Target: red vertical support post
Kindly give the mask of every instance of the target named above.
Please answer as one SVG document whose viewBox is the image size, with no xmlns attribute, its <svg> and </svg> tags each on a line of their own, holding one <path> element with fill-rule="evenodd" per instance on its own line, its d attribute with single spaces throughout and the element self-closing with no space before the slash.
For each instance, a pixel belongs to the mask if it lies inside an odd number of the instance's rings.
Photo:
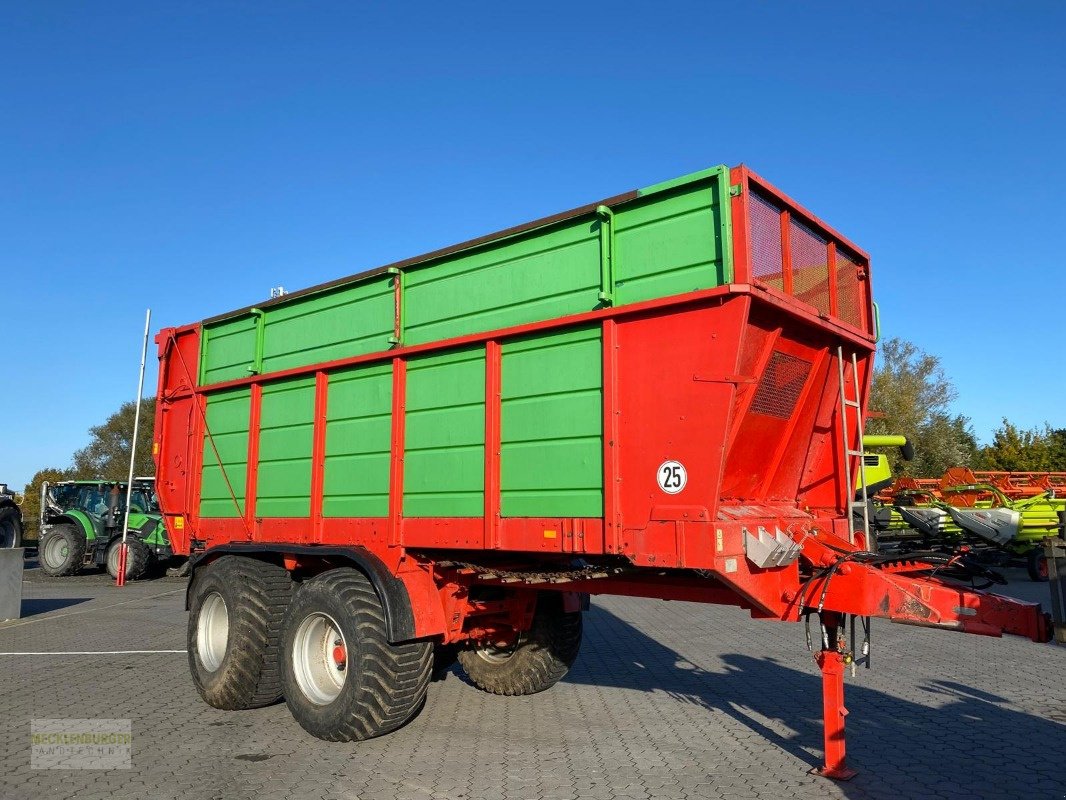
<svg viewBox="0 0 1066 800">
<path fill-rule="evenodd" d="M 193 399 L 195 411 L 193 415 L 191 426 L 191 435 L 195 437 L 192 449 L 193 457 L 190 464 L 191 478 L 189 485 L 189 491 L 185 506 L 186 516 L 182 524 L 191 528 L 198 524 L 201 498 L 202 494 L 202 483 L 206 444 L 206 397 L 202 394 L 195 394 Z M 193 538 L 191 530 L 186 534 L 189 539 Z"/>
<path fill-rule="evenodd" d="M 612 319 L 604 319 L 602 332 L 603 470 L 604 534 L 604 552 L 620 552 L 621 542 L 619 503 L 620 480 L 618 452 L 619 448 L 617 352 L 618 348 L 617 323 Z"/>
<path fill-rule="evenodd" d="M 836 270 L 836 244 L 832 241 L 827 242 L 827 273 L 829 285 L 829 302 L 830 316 L 839 317 L 839 299 L 837 294 L 838 286 Z"/>
<path fill-rule="evenodd" d="M 258 382 L 250 385 L 250 406 L 245 494 L 245 529 L 249 540 L 253 539 L 257 529 L 255 524 L 259 452 L 261 405 L 262 399 L 262 385 Z"/>
<path fill-rule="evenodd" d="M 310 511 L 313 541 L 322 542 L 322 516 L 324 489 L 324 472 L 328 394 L 328 374 L 321 370 L 316 373 L 313 426 L 313 446 L 312 450 Z"/>
<path fill-rule="evenodd" d="M 406 396 L 406 361 L 401 358 L 393 358 L 392 421 L 389 497 L 389 522 L 388 545 L 395 546 L 402 544 L 402 521 L 404 488 L 405 418 Z"/>
<path fill-rule="evenodd" d="M 484 546 L 488 549 L 500 548 L 501 482 L 501 394 L 502 390 L 501 349 L 497 341 L 491 340 L 486 343 L 485 407 L 484 498 Z"/>
<path fill-rule="evenodd" d="M 825 754 L 823 766 L 811 771 L 817 775 L 843 781 L 852 779 L 858 773 L 846 766 L 845 719 L 848 713 L 844 703 L 844 676 L 846 664 L 844 653 L 840 652 L 837 645 L 840 634 L 842 621 L 839 615 L 826 613 L 821 620 L 829 632 L 827 647 L 823 642 L 823 649 L 816 654 L 816 662 L 821 669 L 823 694 L 823 721 Z"/>
<path fill-rule="evenodd" d="M 733 234 L 733 283 L 750 283 L 752 279 L 750 247 L 749 198 L 750 191 L 746 167 L 737 167 L 730 170 L 731 213 Z"/>
<path fill-rule="evenodd" d="M 791 246 L 790 229 L 791 213 L 786 209 L 780 212 L 780 224 L 783 290 L 786 294 L 793 295 L 794 293 Z"/>
</svg>

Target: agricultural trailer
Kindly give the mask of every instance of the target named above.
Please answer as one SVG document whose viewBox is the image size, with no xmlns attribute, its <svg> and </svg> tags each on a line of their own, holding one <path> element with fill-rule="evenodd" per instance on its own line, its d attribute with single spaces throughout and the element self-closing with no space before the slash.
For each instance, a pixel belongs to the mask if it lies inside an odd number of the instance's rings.
<svg viewBox="0 0 1066 800">
<path fill-rule="evenodd" d="M 119 554 L 126 514 L 127 483 L 123 481 L 78 480 L 43 483 L 41 491 L 41 517 L 38 551 L 38 558 L 42 571 L 52 577 L 72 576 L 87 566 L 104 569 L 115 578 L 119 570 Z M 130 505 L 126 578 L 132 580 L 144 577 L 154 566 L 168 562 L 172 555 L 171 545 L 160 515 L 154 488 L 154 478 L 134 478 Z"/>
<path fill-rule="evenodd" d="M 239 710 L 285 699 L 299 725 L 326 741 L 359 740 L 391 732 L 418 713 L 433 671 L 456 657 L 473 684 L 490 693 L 517 695 L 548 690 L 577 658 L 589 595 L 611 594 L 734 605 L 759 618 L 806 623 L 824 687 L 825 776 L 846 779 L 843 679 L 846 666 L 868 659 L 870 617 L 990 636 L 1013 634 L 1043 643 L 1052 633 L 1040 606 L 965 588 L 942 569 L 966 570 L 963 557 L 895 558 L 855 545 L 852 498 L 876 334 L 867 254 L 747 168 L 720 166 L 257 305 L 157 334 L 160 367 L 154 441 L 159 499 L 175 553 L 190 554 L 188 652 L 193 681 L 207 704 Z"/>
<path fill-rule="evenodd" d="M 16 548 L 21 546 L 23 533 L 23 519 L 20 506 L 15 493 L 9 490 L 7 484 L 0 484 L 0 548 Z"/>
</svg>

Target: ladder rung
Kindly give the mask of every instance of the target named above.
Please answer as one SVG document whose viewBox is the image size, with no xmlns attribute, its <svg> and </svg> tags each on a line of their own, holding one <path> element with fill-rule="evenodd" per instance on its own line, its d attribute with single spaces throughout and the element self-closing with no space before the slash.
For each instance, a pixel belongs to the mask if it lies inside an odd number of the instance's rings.
<svg viewBox="0 0 1066 800">
<path fill-rule="evenodd" d="M 844 405 L 853 408 L 859 409 L 861 406 L 859 402 L 854 400 L 850 400 L 845 398 L 843 401 Z"/>
<path fill-rule="evenodd" d="M 846 451 L 849 456 L 861 456 L 865 453 L 861 450 L 857 450 L 849 449 Z"/>
</svg>

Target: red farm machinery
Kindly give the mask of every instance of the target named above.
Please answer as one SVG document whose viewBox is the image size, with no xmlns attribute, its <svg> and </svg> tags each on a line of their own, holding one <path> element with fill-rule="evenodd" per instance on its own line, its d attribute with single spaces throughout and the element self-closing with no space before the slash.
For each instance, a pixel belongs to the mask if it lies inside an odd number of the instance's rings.
<svg viewBox="0 0 1066 800">
<path fill-rule="evenodd" d="M 872 552 L 852 521 L 876 325 L 867 254 L 748 169 L 718 167 L 197 323 L 161 331 L 155 446 L 158 492 L 175 553 L 191 555 L 189 658 L 194 681 L 208 704 L 236 710 L 284 700 L 307 731 L 326 740 L 357 740 L 388 733 L 420 709 L 432 671 L 457 657 L 473 684 L 492 693 L 531 695 L 559 681 L 577 655 L 589 595 L 612 594 L 734 605 L 759 618 L 807 622 L 824 685 L 825 775 L 845 779 L 843 684 L 844 666 L 869 657 L 853 632 L 869 629 L 869 617 L 991 636 L 1013 634 L 1044 643 L 1052 632 L 1039 606 L 965 588 L 966 558 L 935 553 L 898 557 Z"/>
</svg>

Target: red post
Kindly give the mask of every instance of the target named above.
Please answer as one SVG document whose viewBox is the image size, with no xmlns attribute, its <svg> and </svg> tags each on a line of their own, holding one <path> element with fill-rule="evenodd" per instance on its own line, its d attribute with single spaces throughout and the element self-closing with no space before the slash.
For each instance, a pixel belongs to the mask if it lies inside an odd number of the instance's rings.
<svg viewBox="0 0 1066 800">
<path fill-rule="evenodd" d="M 315 542 L 322 542 L 323 505 L 324 499 L 324 471 L 327 415 L 328 407 L 328 373 L 319 370 L 316 374 L 314 409 L 310 511 L 312 526 L 312 537 Z"/>
<path fill-rule="evenodd" d="M 485 456 L 484 511 L 484 548 L 489 549 L 499 549 L 501 545 L 500 538 L 501 510 L 501 447 L 502 357 L 500 344 L 493 339 L 486 343 Z"/>
<path fill-rule="evenodd" d="M 127 560 L 128 545 L 124 542 L 119 545 L 118 561 L 116 581 L 116 585 L 120 587 L 125 585 Z"/>
<path fill-rule="evenodd" d="M 404 478 L 406 392 L 406 360 L 396 357 L 393 361 L 391 458 L 389 496 L 389 522 L 388 545 L 393 546 L 400 545 L 402 541 Z"/>
<path fill-rule="evenodd" d="M 249 411 L 249 427 L 247 447 L 247 462 L 245 489 L 245 505 L 244 509 L 245 529 L 248 540 L 253 540 L 256 529 L 256 514 L 261 418 L 262 394 L 262 384 L 257 382 L 252 384 L 250 388 Z"/>
<path fill-rule="evenodd" d="M 843 654 L 834 649 L 821 650 L 815 657 L 822 673 L 823 695 L 823 717 L 825 756 L 823 766 L 812 771 L 815 774 L 836 780 L 846 781 L 854 777 L 857 773 L 846 766 L 845 721 L 848 712 L 844 704 L 844 683 L 845 659 Z"/>
</svg>

